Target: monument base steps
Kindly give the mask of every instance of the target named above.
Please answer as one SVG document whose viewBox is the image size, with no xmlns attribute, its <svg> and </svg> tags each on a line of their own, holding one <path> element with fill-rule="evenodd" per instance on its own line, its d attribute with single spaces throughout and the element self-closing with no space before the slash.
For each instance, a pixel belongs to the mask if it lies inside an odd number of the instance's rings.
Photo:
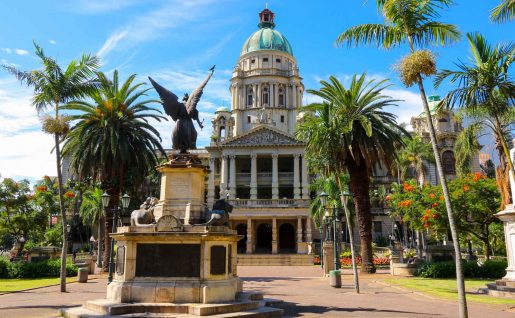
<svg viewBox="0 0 515 318">
<path fill-rule="evenodd" d="M 506 298 L 515 299 L 515 281 L 507 280 L 498 280 L 494 283 L 487 284 L 487 288 L 483 288 L 480 290 L 486 294 L 497 297 L 501 297 Z"/>
<path fill-rule="evenodd" d="M 258 318 L 277 317 L 281 317 L 283 313 L 282 309 L 269 307 L 283 302 L 275 299 L 264 299 L 262 293 L 252 292 L 243 292 L 238 294 L 238 301 L 228 303 L 212 304 L 183 304 L 161 303 L 118 303 L 103 299 L 88 301 L 81 307 L 67 309 L 63 309 L 59 312 L 63 317 L 70 318 L 89 318 L 112 317 L 122 318 L 129 317 L 165 317 L 190 318 L 204 316 L 223 318 L 237 317 L 248 318 L 254 317 Z"/>
</svg>

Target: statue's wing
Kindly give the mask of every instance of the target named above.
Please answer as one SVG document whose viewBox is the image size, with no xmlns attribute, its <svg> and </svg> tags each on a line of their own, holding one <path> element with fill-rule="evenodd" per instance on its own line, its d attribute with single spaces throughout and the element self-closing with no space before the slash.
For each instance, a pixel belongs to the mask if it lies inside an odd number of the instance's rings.
<svg viewBox="0 0 515 318">
<path fill-rule="evenodd" d="M 215 66 L 214 66 L 210 69 L 210 73 L 200 85 L 193 91 L 189 97 L 187 102 L 186 103 L 186 107 L 188 114 L 190 114 L 196 109 L 196 105 L 197 105 L 202 95 L 203 91 L 204 88 L 212 76 L 213 75 Z"/>
<path fill-rule="evenodd" d="M 175 122 L 178 118 L 179 114 L 182 104 L 176 95 L 163 87 L 156 82 L 150 77 L 149 78 L 151 83 L 159 95 L 162 102 L 163 107 L 167 115 L 171 116 Z"/>
</svg>

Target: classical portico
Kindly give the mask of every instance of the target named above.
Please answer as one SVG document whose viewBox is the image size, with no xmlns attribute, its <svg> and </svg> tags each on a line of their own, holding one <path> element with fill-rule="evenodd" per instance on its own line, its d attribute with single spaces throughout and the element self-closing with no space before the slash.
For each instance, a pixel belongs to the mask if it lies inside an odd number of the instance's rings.
<svg viewBox="0 0 515 318">
<path fill-rule="evenodd" d="M 308 167 L 304 153 L 305 145 L 294 137 L 295 130 L 304 88 L 290 44 L 282 34 L 275 30 L 274 13 L 265 8 L 259 15 L 259 29 L 245 41 L 231 80 L 231 109 L 220 107 L 213 118 L 213 133 L 210 146 L 206 148 L 209 153 L 210 172 L 208 181 L 207 202 L 209 207 L 218 198 L 227 197 L 235 207 L 231 216 L 232 225 L 244 239 L 238 243 L 238 252 L 248 254 L 309 253 L 312 239 L 311 231 L 312 227 L 309 208 L 310 198 Z"/>
</svg>

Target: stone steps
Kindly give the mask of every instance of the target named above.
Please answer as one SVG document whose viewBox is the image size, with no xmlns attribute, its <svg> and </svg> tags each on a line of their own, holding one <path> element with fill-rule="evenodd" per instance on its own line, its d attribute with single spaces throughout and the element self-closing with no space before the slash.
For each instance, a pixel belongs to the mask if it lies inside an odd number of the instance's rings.
<svg viewBox="0 0 515 318">
<path fill-rule="evenodd" d="M 305 254 L 238 254 L 238 266 L 313 266 L 313 255 Z"/>
<path fill-rule="evenodd" d="M 237 296 L 238 301 L 228 303 L 210 304 L 184 304 L 162 303 L 118 303 L 105 299 L 101 299 L 88 301 L 81 307 L 60 310 L 60 315 L 69 318 L 89 318 L 112 317 L 122 318 L 129 317 L 168 317 L 187 318 L 203 316 L 226 318 L 237 317 L 254 317 L 261 318 L 282 316 L 283 310 L 270 307 L 282 302 L 281 300 L 264 298 L 262 293 L 258 292 L 239 292 Z"/>
</svg>

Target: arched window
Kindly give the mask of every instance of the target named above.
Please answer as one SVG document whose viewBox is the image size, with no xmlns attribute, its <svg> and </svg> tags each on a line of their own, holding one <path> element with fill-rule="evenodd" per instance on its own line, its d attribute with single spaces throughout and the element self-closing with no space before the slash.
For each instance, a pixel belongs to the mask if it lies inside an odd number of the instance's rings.
<svg viewBox="0 0 515 318">
<path fill-rule="evenodd" d="M 263 88 L 262 99 L 262 104 L 265 105 L 269 105 L 269 88 L 268 86 L 264 86 Z"/>
<path fill-rule="evenodd" d="M 442 155 L 442 162 L 443 170 L 444 174 L 449 175 L 454 175 L 456 174 L 455 161 L 454 153 L 451 151 L 445 151 Z"/>
<path fill-rule="evenodd" d="M 281 86 L 278 91 L 278 106 L 284 107 L 285 105 L 285 99 L 284 90 Z"/>
</svg>

